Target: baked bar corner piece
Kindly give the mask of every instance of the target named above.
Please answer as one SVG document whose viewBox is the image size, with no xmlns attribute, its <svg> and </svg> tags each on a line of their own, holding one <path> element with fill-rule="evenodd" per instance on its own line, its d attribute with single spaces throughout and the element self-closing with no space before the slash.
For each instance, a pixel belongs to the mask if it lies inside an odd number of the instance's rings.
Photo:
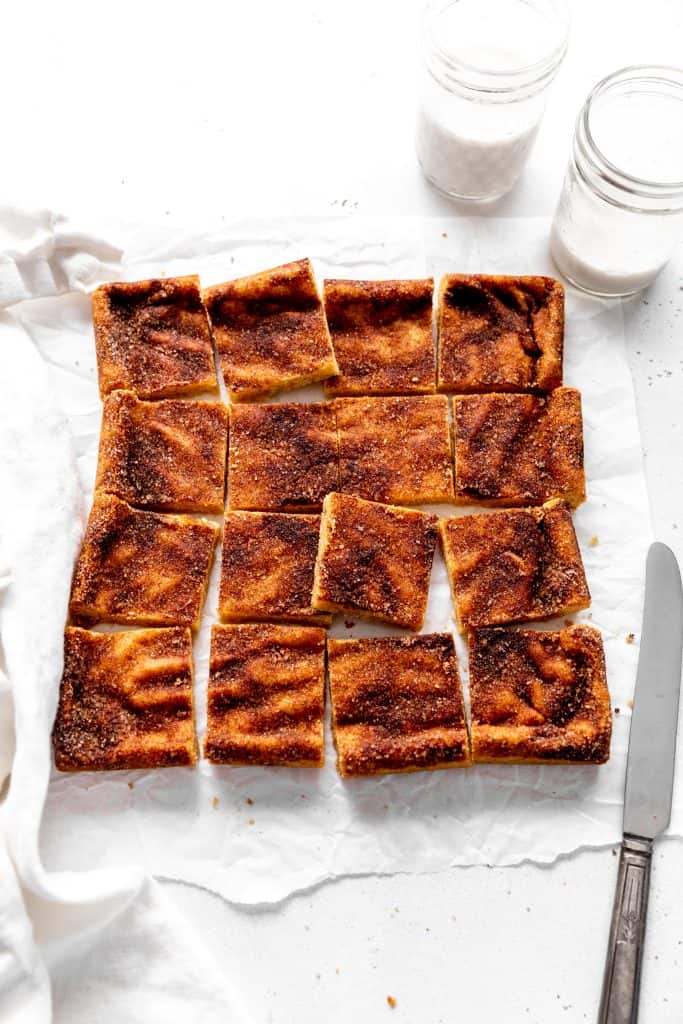
<svg viewBox="0 0 683 1024">
<path fill-rule="evenodd" d="M 219 616 L 223 622 L 288 621 L 330 626 L 332 617 L 330 613 L 316 611 L 311 604 L 314 568 L 319 536 L 320 516 L 262 512 L 236 511 L 226 513 L 224 519 L 219 602 Z"/>
<path fill-rule="evenodd" d="M 580 610 L 590 605 L 590 595 L 570 511 L 562 502 L 550 502 L 539 508 L 517 509 L 455 517 L 439 522 L 439 530 L 459 625 L 464 631 L 476 627 L 547 618 Z"/>
<path fill-rule="evenodd" d="M 241 404 L 231 406 L 228 475 L 228 508 L 262 511 L 319 512 L 325 495 L 338 487 L 338 457 L 335 415 L 332 403 L 283 403 L 279 404 Z"/>
<path fill-rule="evenodd" d="M 561 386 L 546 396 L 523 394 L 483 394 L 458 396 L 453 399 L 453 431 L 456 475 L 455 495 L 456 503 L 513 506 L 536 505 L 558 497 L 574 507 L 585 501 L 585 482 L 581 401 L 580 391 Z"/>
<path fill-rule="evenodd" d="M 432 562 L 437 535 L 437 517 L 417 510 L 378 503 L 339 493 L 332 493 L 325 497 L 315 572 L 312 603 L 314 608 L 322 611 L 341 612 L 383 621 L 416 631 L 422 627 L 426 610 Z"/>
<path fill-rule="evenodd" d="M 131 391 L 115 391 L 104 399 L 95 490 L 111 493 L 132 504 L 160 511 L 223 512 L 228 429 L 228 409 L 222 402 L 167 400 L 150 402 L 138 400 Z"/>
<path fill-rule="evenodd" d="M 339 490 L 372 500 L 404 505 L 435 503 L 453 500 L 453 477 L 447 396 L 422 396 L 362 398 L 341 398 L 334 401 L 339 442 Z"/>
<path fill-rule="evenodd" d="M 212 558 L 219 530 L 214 524 L 179 515 L 163 515 L 136 509 L 112 495 L 96 494 L 87 525 L 72 583 L 70 611 L 75 619 L 89 623 L 108 622 L 147 625 L 183 625 L 198 629 Z"/>
<path fill-rule="evenodd" d="M 522 763 L 601 764 L 609 759 L 612 717 L 601 634 L 593 627 L 581 624 L 558 631 L 541 631 L 495 628 L 475 630 L 470 638 L 470 692 L 473 756 L 475 761 L 502 761 Z"/>
<path fill-rule="evenodd" d="M 196 764 L 198 754 L 194 721 L 191 634 L 188 628 L 143 629 L 114 633 L 101 633 L 68 626 L 65 632 L 64 667 L 57 712 L 53 730 L 53 744 L 56 767 L 61 771 L 155 768 Z"/>
<path fill-rule="evenodd" d="M 458 393 L 499 391 L 548 393 L 561 384 L 564 328 L 564 290 L 559 281 L 549 277 L 448 274 L 442 278 L 439 289 L 437 339 L 437 370 L 438 390 Z"/>
<path fill-rule="evenodd" d="M 328 659 L 333 727 L 340 774 L 345 777 L 465 766 L 471 763 L 468 736 L 454 644 L 451 634 L 433 634 L 413 637 L 389 637 L 362 639 L 328 640 Z"/>
<path fill-rule="evenodd" d="M 100 392 L 103 397 L 115 389 L 129 389 L 142 398 L 157 398 L 217 391 L 218 385 L 208 320 L 201 298 L 198 276 L 183 277 L 103 284 L 91 296 Z"/>
<path fill-rule="evenodd" d="M 432 329 L 432 311 L 433 279 L 371 281 L 329 280 L 324 281 L 325 310 L 340 372 L 325 383 L 326 395 L 375 395 L 429 393 L 435 392 L 435 368 Z"/>
<path fill-rule="evenodd" d="M 318 767 L 324 763 L 323 724 L 325 672 L 325 630 L 316 627 L 263 624 L 217 625 L 212 628 L 207 706 L 207 730 L 204 751 L 208 761 L 219 764 Z"/>
<path fill-rule="evenodd" d="M 319 381 L 337 373 L 338 368 L 311 263 L 307 258 L 206 289 L 203 294 L 210 319 L 225 382 L 232 402 L 250 401 Z"/>
</svg>

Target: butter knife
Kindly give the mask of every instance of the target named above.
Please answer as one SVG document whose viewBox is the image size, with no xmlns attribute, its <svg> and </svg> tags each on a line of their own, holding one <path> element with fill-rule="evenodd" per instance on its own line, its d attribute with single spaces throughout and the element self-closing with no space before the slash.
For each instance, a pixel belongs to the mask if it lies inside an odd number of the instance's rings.
<svg viewBox="0 0 683 1024">
<path fill-rule="evenodd" d="M 651 545 L 647 559 L 644 612 L 628 753 L 624 802 L 623 835 L 598 1024 L 635 1024 L 638 1017 L 638 1002 L 648 899 L 653 840 L 669 825 L 674 779 L 674 767 L 683 642 L 683 594 L 679 569 L 675 556 L 667 546 L 658 542 Z"/>
</svg>

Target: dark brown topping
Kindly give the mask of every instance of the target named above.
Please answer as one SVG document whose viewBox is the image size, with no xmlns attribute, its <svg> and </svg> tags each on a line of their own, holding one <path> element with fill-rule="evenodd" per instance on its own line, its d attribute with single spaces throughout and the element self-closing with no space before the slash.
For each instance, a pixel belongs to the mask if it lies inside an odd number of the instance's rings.
<svg viewBox="0 0 683 1024">
<path fill-rule="evenodd" d="M 332 616 L 328 613 L 315 611 L 311 604 L 314 568 L 319 536 L 320 516 L 253 512 L 227 512 L 224 518 L 223 549 L 219 602 L 219 614 L 223 621 L 301 621 L 329 625 Z"/>
<path fill-rule="evenodd" d="M 470 639 L 470 697 L 475 761 L 499 759 L 602 763 L 608 759 L 611 730 L 610 702 L 606 682 L 603 646 L 599 632 L 591 626 L 574 625 L 565 630 L 548 632 L 492 628 L 475 630 Z"/>
<path fill-rule="evenodd" d="M 564 323 L 564 293 L 560 283 L 550 277 L 517 277 L 451 274 L 443 277 L 440 288 L 438 339 L 438 390 L 459 392 L 500 391 L 550 391 L 561 384 Z"/>
<path fill-rule="evenodd" d="M 323 379 L 338 371 L 310 261 L 306 259 L 207 289 L 204 295 L 227 388 L 233 401 L 247 401 Z"/>
<path fill-rule="evenodd" d="M 268 405 L 239 405 L 230 408 L 229 509 L 288 511 L 319 511 L 324 497 L 338 486 L 338 461 L 335 417 L 332 405 L 327 403 L 312 404 L 285 403 Z"/>
<path fill-rule="evenodd" d="M 146 398 L 195 393 L 206 390 L 216 391 L 217 383 L 208 320 L 200 297 L 198 277 L 158 279 L 134 282 L 120 282 L 103 285 L 93 293 L 93 315 L 100 387 L 102 396 L 115 389 L 128 389 Z"/>
<path fill-rule="evenodd" d="M 328 654 L 334 730 L 341 775 L 356 775 L 446 767 L 455 763 L 467 763 L 469 759 L 468 739 L 453 639 L 448 633 L 414 637 L 328 640 Z"/>
<path fill-rule="evenodd" d="M 330 280 L 324 282 L 325 309 L 340 372 L 325 384 L 326 393 L 331 395 L 428 393 L 435 391 L 435 372 L 432 333 L 432 304 L 433 282 L 432 278 L 421 280 L 370 281 Z"/>
<path fill-rule="evenodd" d="M 136 510 L 112 495 L 96 495 L 73 579 L 70 607 L 72 615 L 92 622 L 103 621 L 148 624 L 198 626 L 203 598 L 218 530 L 214 525 L 181 516 L 168 516 Z"/>
<path fill-rule="evenodd" d="M 178 628 L 139 630 L 117 633 L 95 633 L 69 626 L 65 632 L 64 668 L 58 709 L 53 732 L 53 740 L 57 769 L 65 771 L 160 767 L 196 763 L 197 753 L 194 725 L 191 637 L 189 629 Z"/>
<path fill-rule="evenodd" d="M 132 392 L 117 391 L 105 398 L 100 441 L 96 490 L 110 492 L 134 505 L 169 511 L 221 512 L 223 508 L 228 428 L 228 409 L 220 402 L 165 400 L 153 402 L 140 402 Z"/>
<path fill-rule="evenodd" d="M 436 535 L 437 517 L 420 512 L 367 501 L 343 494 L 331 494 L 325 499 L 313 594 L 313 606 L 322 610 L 339 611 L 379 619 L 414 630 L 421 628 L 425 613 Z"/>
<path fill-rule="evenodd" d="M 570 512 L 564 506 L 546 507 L 466 516 L 442 521 L 439 526 L 447 566 L 460 623 L 468 628 L 565 614 L 589 606 L 590 597 Z"/>
<path fill-rule="evenodd" d="M 372 500 L 400 504 L 419 504 L 451 500 L 453 496 L 452 471 L 447 398 L 440 396 L 412 396 L 410 397 L 338 399 L 334 402 L 339 440 L 340 490 Z"/>
<path fill-rule="evenodd" d="M 558 388 L 546 398 L 527 395 L 496 394 L 467 396 L 454 399 L 454 436 L 456 479 L 456 500 L 464 503 L 519 505 L 541 504 L 553 498 L 562 498 L 576 506 L 585 499 L 585 479 L 583 465 L 583 438 L 580 392 L 569 388 Z"/>
<path fill-rule="evenodd" d="M 207 711 L 208 715 L 205 757 L 216 763 L 319 766 L 323 763 L 324 664 L 325 634 L 322 629 L 299 626 L 259 625 L 214 626 L 212 632 Z"/>
</svg>

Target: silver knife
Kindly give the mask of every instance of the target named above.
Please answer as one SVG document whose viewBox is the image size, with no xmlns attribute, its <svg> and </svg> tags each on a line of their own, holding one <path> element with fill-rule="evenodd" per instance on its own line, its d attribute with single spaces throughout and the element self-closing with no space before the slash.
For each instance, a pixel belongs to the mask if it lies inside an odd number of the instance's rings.
<svg viewBox="0 0 683 1024">
<path fill-rule="evenodd" d="M 653 840 L 669 825 L 674 781 L 674 767 L 683 642 L 683 594 L 679 569 L 675 556 L 667 546 L 658 542 L 651 545 L 647 559 L 644 612 L 628 753 L 624 804 L 623 837 L 598 1024 L 633 1024 L 637 1021 L 641 966 L 645 931 Z"/>
</svg>

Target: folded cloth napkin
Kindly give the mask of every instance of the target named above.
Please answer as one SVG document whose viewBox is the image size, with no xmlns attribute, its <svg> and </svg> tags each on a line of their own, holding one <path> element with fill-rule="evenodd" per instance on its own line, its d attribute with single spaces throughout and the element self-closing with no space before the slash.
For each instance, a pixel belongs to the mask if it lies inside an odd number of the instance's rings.
<svg viewBox="0 0 683 1024">
<path fill-rule="evenodd" d="M 85 247 L 83 237 L 59 238 L 61 221 L 47 213 L 25 214 L 0 209 L 0 322 L 4 341 L 0 348 L 0 731 L 0 792 L 6 792 L 0 810 L 0 1019 L 5 1024 L 43 1024 L 52 1020 L 76 1023 L 194 1020 L 208 1024 L 246 1019 L 224 975 L 157 884 L 136 868 L 47 874 L 39 860 L 38 835 L 51 764 L 49 736 L 56 705 L 62 662 L 62 639 L 73 563 L 82 533 L 83 509 L 69 431 L 52 395 L 49 368 L 6 309 L 39 289 L 43 295 L 86 288 L 91 275 L 116 254 L 110 245 Z"/>
</svg>

